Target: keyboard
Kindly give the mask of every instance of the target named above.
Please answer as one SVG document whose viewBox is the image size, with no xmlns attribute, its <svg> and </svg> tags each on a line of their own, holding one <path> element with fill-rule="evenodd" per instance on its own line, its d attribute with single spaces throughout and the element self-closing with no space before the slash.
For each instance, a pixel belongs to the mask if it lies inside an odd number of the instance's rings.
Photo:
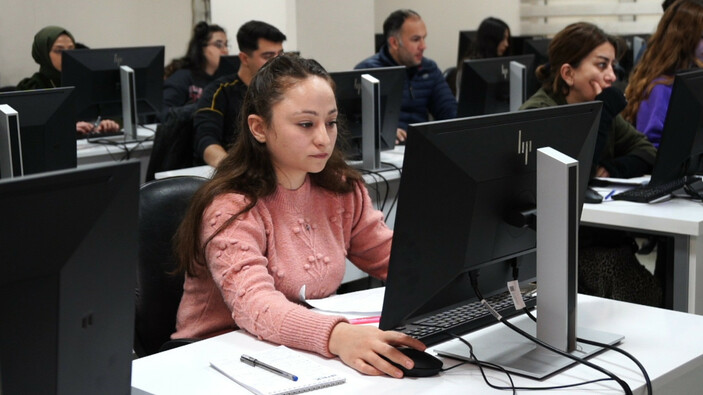
<svg viewBox="0 0 703 395">
<path fill-rule="evenodd" d="M 634 188 L 611 196 L 613 200 L 622 200 L 641 203 L 655 203 L 670 198 L 673 192 L 681 188 L 688 183 L 694 182 L 697 178 L 686 176 L 663 184 L 655 185 L 647 185 Z"/>
<path fill-rule="evenodd" d="M 392 329 L 402 332 L 421 341 L 428 347 L 454 338 L 449 333 L 456 335 L 461 335 L 493 324 L 498 322 L 494 316 L 476 299 L 465 303 L 453 306 L 447 309 L 428 316 L 422 316 L 410 322 Z M 509 292 L 506 291 L 487 298 L 486 301 L 502 316 L 508 318 L 524 313 L 516 310 Z M 528 309 L 536 306 L 536 295 L 532 292 L 523 293 L 523 299 Z"/>
<path fill-rule="evenodd" d="M 80 133 L 76 132 L 76 140 L 85 139 L 97 139 L 116 136 L 122 136 L 124 133 L 120 130 L 116 131 L 102 132 Z"/>
</svg>

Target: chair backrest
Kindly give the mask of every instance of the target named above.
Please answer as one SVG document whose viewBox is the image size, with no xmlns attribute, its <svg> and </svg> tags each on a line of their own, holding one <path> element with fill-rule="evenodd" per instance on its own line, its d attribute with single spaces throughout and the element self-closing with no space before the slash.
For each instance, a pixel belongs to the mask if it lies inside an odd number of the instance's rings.
<svg viewBox="0 0 703 395">
<path fill-rule="evenodd" d="M 143 184 L 140 189 L 139 240 L 136 299 L 135 334 L 134 346 L 136 354 L 140 357 L 158 352 L 160 347 L 169 340 L 170 336 L 175 330 L 176 315 L 183 290 L 184 276 L 173 274 L 177 264 L 173 252 L 173 237 L 188 207 L 193 194 L 208 179 L 188 176 L 168 178 L 157 180 Z"/>
<path fill-rule="evenodd" d="M 146 181 L 154 180 L 156 173 L 166 171 L 190 167 L 195 166 L 194 155 L 194 132 L 192 116 L 197 104 L 193 103 L 184 106 L 170 109 L 156 130 L 146 175 Z"/>
</svg>

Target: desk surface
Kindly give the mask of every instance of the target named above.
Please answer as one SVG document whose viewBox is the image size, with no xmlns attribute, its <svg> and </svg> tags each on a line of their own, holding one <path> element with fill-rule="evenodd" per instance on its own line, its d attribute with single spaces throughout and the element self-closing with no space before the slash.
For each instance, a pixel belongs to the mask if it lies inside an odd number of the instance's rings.
<svg viewBox="0 0 703 395">
<path fill-rule="evenodd" d="M 622 334 L 625 338 L 620 347 L 636 357 L 645 366 L 652 381 L 655 394 L 698 394 L 703 383 L 703 343 L 699 340 L 703 317 L 689 314 L 587 296 L 579 295 L 578 317 L 580 326 Z M 249 394 L 245 389 L 209 367 L 209 359 L 259 351 L 275 346 L 241 331 L 237 331 L 133 361 L 132 378 L 133 393 L 172 394 Z M 476 367 L 464 365 L 431 378 L 411 378 L 399 379 L 365 376 L 346 366 L 338 358 L 328 359 L 309 353 L 310 358 L 335 370 L 348 379 L 345 384 L 321 390 L 315 393 L 379 394 L 414 393 L 508 393 L 488 388 Z M 645 393 L 643 379 L 637 367 L 618 353 L 607 351 L 590 360 L 609 370 L 626 381 L 637 395 Z M 561 385 L 600 378 L 600 373 L 583 366 L 575 366 L 542 382 L 512 376 L 518 386 L 534 386 Z M 548 392 L 562 394 L 572 394 L 577 391 L 592 393 L 615 394 L 622 392 L 615 382 L 604 382 L 573 389 Z M 489 369 L 487 374 L 493 384 L 506 385 L 505 376 Z M 446 367 L 454 365 L 456 360 L 443 358 Z"/>
<path fill-rule="evenodd" d="M 211 178 L 214 168 L 208 165 L 203 165 L 189 168 L 160 172 L 155 174 L 156 179 L 179 176 L 198 176 L 207 178 Z M 403 162 L 404 146 L 396 146 L 393 151 L 381 151 L 381 161 L 388 163 L 401 169 Z M 383 172 L 387 170 L 397 174 L 396 178 L 401 178 L 395 168 L 389 168 L 378 172 Z M 356 162 L 348 162 L 353 166 L 360 166 L 362 162 L 358 161 Z"/>
</svg>

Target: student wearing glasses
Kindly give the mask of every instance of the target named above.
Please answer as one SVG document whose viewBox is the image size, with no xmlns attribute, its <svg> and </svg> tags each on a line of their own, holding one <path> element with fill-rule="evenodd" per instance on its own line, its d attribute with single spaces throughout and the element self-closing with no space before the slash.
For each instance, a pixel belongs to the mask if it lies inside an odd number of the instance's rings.
<svg viewBox="0 0 703 395">
<path fill-rule="evenodd" d="M 40 65 L 40 69 L 30 77 L 24 79 L 19 82 L 17 86 L 17 90 L 27 90 L 57 88 L 61 86 L 62 54 L 64 50 L 72 50 L 76 48 L 74 39 L 71 33 L 67 30 L 61 27 L 55 26 L 47 26 L 42 29 L 35 35 L 32 47 L 32 56 L 36 63 Z M 76 123 L 76 131 L 79 133 L 89 133 L 94 131 L 103 132 L 109 132 L 119 130 L 120 127 L 118 123 L 112 120 L 102 120 L 97 126 L 89 122 L 80 121 Z"/>
<path fill-rule="evenodd" d="M 219 78 L 207 86 L 197 104 L 197 109 L 193 116 L 193 125 L 195 129 L 194 144 L 196 163 L 200 164 L 205 163 L 215 167 L 226 155 L 226 150 L 234 141 L 238 131 L 237 122 L 243 100 L 247 87 L 258 70 L 270 59 L 283 54 L 282 42 L 286 40 L 286 36 L 275 27 L 264 22 L 258 21 L 249 21 L 240 27 L 237 33 L 237 41 L 239 48 L 239 58 L 241 63 L 238 73 Z"/>
<path fill-rule="evenodd" d="M 225 30 L 217 25 L 200 22 L 194 26 L 185 56 L 173 60 L 165 67 L 164 76 L 162 119 L 163 121 L 170 108 L 179 107 L 196 102 L 202 94 L 205 87 L 215 79 L 214 75 L 219 66 L 220 57 L 229 54 L 229 45 Z"/>
</svg>

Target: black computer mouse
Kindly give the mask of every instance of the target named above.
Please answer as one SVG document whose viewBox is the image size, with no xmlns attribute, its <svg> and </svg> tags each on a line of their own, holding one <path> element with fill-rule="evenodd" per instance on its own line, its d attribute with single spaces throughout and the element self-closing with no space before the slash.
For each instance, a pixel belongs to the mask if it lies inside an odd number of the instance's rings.
<svg viewBox="0 0 703 395">
<path fill-rule="evenodd" d="M 408 369 L 401 365 L 395 363 L 384 357 L 389 362 L 403 371 L 405 377 L 428 377 L 436 375 L 441 371 L 443 364 L 441 360 L 426 352 L 411 348 L 399 348 L 399 350 L 414 361 L 414 366 L 412 369 Z"/>
<path fill-rule="evenodd" d="M 600 203 L 603 201 L 603 196 L 601 195 L 595 190 L 590 187 L 588 187 L 585 191 L 584 202 L 587 203 L 595 204 Z"/>
</svg>

